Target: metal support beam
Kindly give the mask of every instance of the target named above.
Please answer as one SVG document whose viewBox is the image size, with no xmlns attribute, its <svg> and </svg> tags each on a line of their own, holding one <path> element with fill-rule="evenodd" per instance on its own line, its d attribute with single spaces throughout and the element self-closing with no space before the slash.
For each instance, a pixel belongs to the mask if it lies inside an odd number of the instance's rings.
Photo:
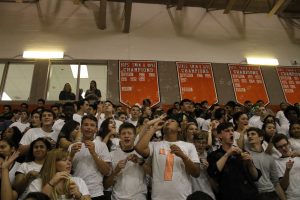
<svg viewBox="0 0 300 200">
<path fill-rule="evenodd" d="M 99 16 L 99 28 L 102 30 L 106 29 L 106 16 L 107 4 L 107 0 L 102 0 L 100 1 Z"/>
<path fill-rule="evenodd" d="M 124 27 L 123 32 L 125 33 L 129 33 L 130 27 L 131 18 L 132 6 L 132 0 L 125 0 L 125 4 L 124 6 L 125 14 L 124 12 L 125 18 Z"/>
<path fill-rule="evenodd" d="M 271 10 L 268 14 L 270 16 L 275 14 L 285 2 L 287 0 L 278 0 Z"/>
<path fill-rule="evenodd" d="M 178 0 L 177 9 L 175 10 L 182 10 L 184 6 L 184 0 Z"/>
<path fill-rule="evenodd" d="M 235 5 L 236 0 L 229 0 L 229 2 L 228 2 L 224 11 L 223 14 L 228 14 L 233 7 L 234 3 Z"/>
</svg>

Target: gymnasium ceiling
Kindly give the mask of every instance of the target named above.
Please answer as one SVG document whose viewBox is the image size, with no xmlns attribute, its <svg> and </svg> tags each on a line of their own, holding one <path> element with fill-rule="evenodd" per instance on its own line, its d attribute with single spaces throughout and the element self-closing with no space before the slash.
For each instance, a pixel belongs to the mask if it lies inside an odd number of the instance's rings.
<svg viewBox="0 0 300 200">
<path fill-rule="evenodd" d="M 268 15 L 277 15 L 282 18 L 292 21 L 293 24 L 299 28 L 300 24 L 300 0 L 100 0 L 99 3 L 99 29 L 106 29 L 106 16 L 108 11 L 107 6 L 107 2 L 118 2 L 123 3 L 124 7 L 124 23 L 123 32 L 128 33 L 130 30 L 130 26 L 132 10 L 132 4 L 136 3 L 153 4 L 157 4 L 166 5 L 166 9 L 175 8 L 180 11 L 186 7 L 200 7 L 206 9 L 207 12 L 212 12 L 216 10 L 225 10 L 222 12 L 226 15 L 232 11 L 239 11 L 248 14 L 265 13 Z M 44 0 L 0 0 L 0 2 L 23 3 L 33 3 L 38 5 L 40 1 L 46 1 Z M 84 4 L 90 1 L 99 1 L 97 0 L 69 0 L 74 2 L 72 4 Z"/>
</svg>

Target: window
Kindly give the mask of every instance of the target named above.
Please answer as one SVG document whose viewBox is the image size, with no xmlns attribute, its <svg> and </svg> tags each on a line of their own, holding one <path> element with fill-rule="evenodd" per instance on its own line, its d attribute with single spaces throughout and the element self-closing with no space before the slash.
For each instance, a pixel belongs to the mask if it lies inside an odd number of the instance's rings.
<svg viewBox="0 0 300 200">
<path fill-rule="evenodd" d="M 80 88 L 83 89 L 83 95 L 82 93 L 83 98 L 86 92 L 89 88 L 90 87 L 90 83 L 92 80 L 96 81 L 97 87 L 101 92 L 102 98 L 100 99 L 105 100 L 106 100 L 107 92 L 106 90 L 107 86 L 107 65 L 81 65 L 81 73 L 81 77 L 83 77 L 82 75 L 85 75 L 86 78 L 82 78 L 80 80 Z M 87 74 L 82 73 L 86 70 L 83 68 L 87 68 Z"/>
<path fill-rule="evenodd" d="M 53 64 L 55 65 L 51 65 L 51 70 L 50 75 L 49 86 L 47 96 L 47 100 L 57 101 L 59 98 L 60 92 L 63 90 L 66 83 L 69 83 L 71 87 L 71 92 L 75 94 L 76 95 L 77 75 L 73 76 L 71 65 L 67 64 Z"/>
<path fill-rule="evenodd" d="M 8 72 L 4 89 L 2 96 L 2 100 L 9 100 L 7 101 L 16 100 L 25 100 L 27 101 L 30 95 L 31 85 L 34 67 L 34 65 L 32 64 L 10 64 L 8 70 Z"/>
</svg>

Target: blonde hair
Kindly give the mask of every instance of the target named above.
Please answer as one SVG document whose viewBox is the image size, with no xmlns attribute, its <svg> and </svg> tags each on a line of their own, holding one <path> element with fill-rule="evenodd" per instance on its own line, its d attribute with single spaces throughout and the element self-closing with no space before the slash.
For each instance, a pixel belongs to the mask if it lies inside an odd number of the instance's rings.
<svg viewBox="0 0 300 200">
<path fill-rule="evenodd" d="M 56 162 L 61 160 L 66 159 L 69 157 L 69 152 L 65 151 L 64 150 L 59 148 L 60 149 L 54 149 L 48 152 L 43 165 L 40 172 L 40 177 L 42 180 L 42 187 L 46 185 L 55 175 L 57 173 L 56 166 Z M 51 197 L 51 199 L 57 199 L 57 194 L 56 189 L 54 186 L 53 191 Z"/>
</svg>

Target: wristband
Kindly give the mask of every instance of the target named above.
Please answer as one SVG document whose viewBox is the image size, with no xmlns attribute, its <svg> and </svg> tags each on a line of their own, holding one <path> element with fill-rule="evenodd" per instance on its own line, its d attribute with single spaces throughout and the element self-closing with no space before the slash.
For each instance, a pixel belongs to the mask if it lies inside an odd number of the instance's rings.
<svg viewBox="0 0 300 200">
<path fill-rule="evenodd" d="M 48 185 L 52 187 L 53 188 L 54 188 L 54 184 L 53 186 L 49 181 L 48 184 Z"/>
</svg>

